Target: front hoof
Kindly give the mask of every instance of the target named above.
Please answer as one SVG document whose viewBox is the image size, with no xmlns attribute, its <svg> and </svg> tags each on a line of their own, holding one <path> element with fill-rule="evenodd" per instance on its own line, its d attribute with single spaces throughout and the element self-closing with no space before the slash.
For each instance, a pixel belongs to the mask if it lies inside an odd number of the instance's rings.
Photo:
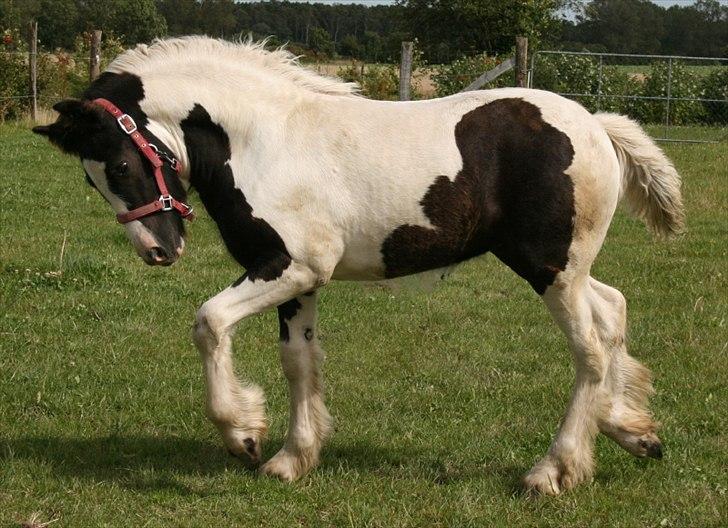
<svg viewBox="0 0 728 528">
<path fill-rule="evenodd" d="M 573 488 L 583 482 L 590 480 L 593 470 L 593 463 L 590 458 L 583 456 L 579 458 L 563 455 L 558 458 L 552 455 L 548 455 L 534 466 L 524 477 L 523 483 L 527 492 L 537 495 L 550 495 L 554 496 Z"/>
<path fill-rule="evenodd" d="M 251 437 L 248 437 L 243 439 L 241 443 L 237 444 L 232 447 L 228 445 L 228 453 L 242 461 L 246 468 L 253 470 L 257 468 L 260 465 L 262 457 L 262 451 L 261 442 Z"/>
<path fill-rule="evenodd" d="M 555 496 L 561 493 L 559 469 L 549 464 L 538 464 L 523 477 L 523 485 L 525 490 L 528 494 L 537 496 L 542 495 Z"/>
<path fill-rule="evenodd" d="M 292 482 L 298 479 L 305 473 L 304 466 L 299 458 L 282 448 L 277 454 L 262 466 L 259 470 L 261 474 L 277 478 L 285 482 Z"/>
<path fill-rule="evenodd" d="M 653 434 L 650 438 L 641 438 L 639 441 L 639 447 L 641 452 L 641 456 L 644 456 L 659 460 L 663 458 L 663 446 L 659 439 Z"/>
</svg>

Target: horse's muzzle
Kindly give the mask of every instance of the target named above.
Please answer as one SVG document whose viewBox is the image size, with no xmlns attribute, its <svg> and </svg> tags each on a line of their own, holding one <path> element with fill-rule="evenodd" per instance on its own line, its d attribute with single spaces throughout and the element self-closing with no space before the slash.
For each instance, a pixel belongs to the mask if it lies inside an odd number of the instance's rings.
<svg viewBox="0 0 728 528">
<path fill-rule="evenodd" d="M 176 253 L 171 253 L 159 246 L 155 246 L 145 252 L 142 258 L 149 265 L 156 266 L 154 265 L 168 266 L 176 262 L 181 251 L 178 250 Z"/>
</svg>

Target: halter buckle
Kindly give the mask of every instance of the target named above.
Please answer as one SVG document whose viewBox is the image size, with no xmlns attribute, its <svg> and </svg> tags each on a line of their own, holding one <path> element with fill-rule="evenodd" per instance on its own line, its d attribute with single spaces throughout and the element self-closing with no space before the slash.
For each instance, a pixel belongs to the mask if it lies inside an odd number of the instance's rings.
<svg viewBox="0 0 728 528">
<path fill-rule="evenodd" d="M 158 201 L 162 203 L 162 207 L 161 211 L 169 211 L 173 210 L 173 197 L 170 195 L 161 195 Z"/>
<path fill-rule="evenodd" d="M 178 172 L 180 171 L 180 162 L 174 157 L 165 152 L 160 150 L 154 143 L 148 143 L 149 147 L 161 158 L 165 160 L 170 164 L 170 168 Z"/>
<path fill-rule="evenodd" d="M 123 114 L 117 118 L 117 122 L 122 130 L 127 134 L 130 135 L 137 131 L 137 126 L 134 120 L 131 116 L 127 114 Z"/>
</svg>

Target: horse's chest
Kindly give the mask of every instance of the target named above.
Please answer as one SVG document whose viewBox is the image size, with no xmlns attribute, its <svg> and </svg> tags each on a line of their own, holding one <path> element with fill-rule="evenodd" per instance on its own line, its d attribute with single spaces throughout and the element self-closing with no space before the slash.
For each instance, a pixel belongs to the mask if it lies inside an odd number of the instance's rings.
<svg viewBox="0 0 728 528">
<path fill-rule="evenodd" d="M 246 268 L 248 274 L 259 275 L 263 278 L 269 277 L 273 279 L 279 276 L 291 260 L 285 244 L 281 237 L 271 225 L 263 219 L 253 216 L 252 209 L 241 190 L 234 187 L 218 194 L 212 201 L 208 196 L 206 208 L 216 223 L 227 249 L 236 261 Z M 205 203 L 205 198 L 201 193 L 201 197 Z"/>
</svg>

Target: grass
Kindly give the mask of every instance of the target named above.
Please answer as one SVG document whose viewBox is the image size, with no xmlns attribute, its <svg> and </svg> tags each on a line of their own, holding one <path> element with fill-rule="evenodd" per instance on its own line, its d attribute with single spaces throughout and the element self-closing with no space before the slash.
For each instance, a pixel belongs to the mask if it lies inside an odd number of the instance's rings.
<svg viewBox="0 0 728 528">
<path fill-rule="evenodd" d="M 664 145 L 683 175 L 690 232 L 674 243 L 653 242 L 642 225 L 618 213 L 594 271 L 596 277 L 621 289 L 629 299 L 630 351 L 654 370 L 657 394 L 653 401 L 667 451 L 664 461 L 636 460 L 602 437 L 598 439 L 595 481 L 557 498 L 527 499 L 519 493 L 519 477 L 545 452 L 567 401 L 573 374 L 565 342 L 539 300 L 521 280 L 490 256 L 467 263 L 431 294 L 405 291 L 397 295 L 375 287 L 336 282 L 322 292 L 320 333 L 328 355 L 325 367 L 328 401 L 338 429 L 324 452 L 321 467 L 292 486 L 253 475 L 226 454 L 216 433 L 204 417 L 201 366 L 189 335 L 196 307 L 242 273 L 224 252 L 210 219 L 203 215 L 191 228 L 186 256 L 171 269 L 148 268 L 136 257 L 105 203 L 84 182 L 78 162 L 53 150 L 21 126 L 0 126 L 0 469 L 0 526 L 15 526 L 31 518 L 61 526 L 383 526 L 719 527 L 728 519 L 727 312 L 728 149 L 725 145 Z M 286 424 L 287 400 L 285 383 L 278 364 L 276 315 L 269 313 L 242 323 L 235 339 L 237 371 L 265 386 L 272 425 L 265 454 L 268 458 L 280 447 Z"/>
</svg>

